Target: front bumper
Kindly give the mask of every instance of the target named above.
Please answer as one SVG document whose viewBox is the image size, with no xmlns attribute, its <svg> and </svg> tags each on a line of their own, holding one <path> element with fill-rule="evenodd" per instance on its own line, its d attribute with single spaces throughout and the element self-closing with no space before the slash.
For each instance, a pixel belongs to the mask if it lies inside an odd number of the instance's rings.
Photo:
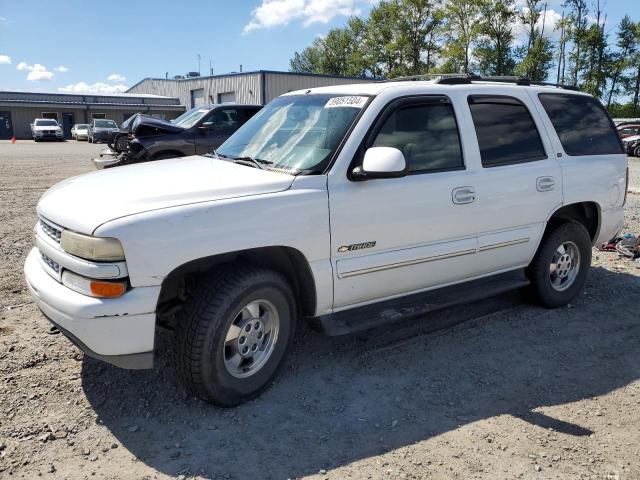
<svg viewBox="0 0 640 480">
<path fill-rule="evenodd" d="M 152 368 L 155 331 L 155 309 L 160 291 L 160 287 L 135 287 L 121 297 L 113 299 L 102 299 L 86 296 L 75 292 L 60 283 L 45 271 L 46 266 L 42 262 L 38 249 L 34 247 L 28 256 L 24 267 L 26 282 L 37 305 L 47 318 L 55 325 L 74 343 L 87 354 L 122 368 L 137 369 Z"/>
<path fill-rule="evenodd" d="M 119 157 L 111 156 L 112 157 L 107 156 L 103 157 L 101 153 L 101 157 L 92 159 L 94 166 L 98 169 L 103 169 L 107 166 L 115 165 L 119 163 L 121 159 Z"/>
</svg>

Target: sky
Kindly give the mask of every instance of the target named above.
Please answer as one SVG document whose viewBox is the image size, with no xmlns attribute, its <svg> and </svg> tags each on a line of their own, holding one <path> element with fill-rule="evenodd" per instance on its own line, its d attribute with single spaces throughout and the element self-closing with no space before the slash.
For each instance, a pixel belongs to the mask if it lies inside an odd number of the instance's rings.
<svg viewBox="0 0 640 480">
<path fill-rule="evenodd" d="M 116 0 L 101 2 L 73 0 L 42 1 L 22 0 L 0 0 L 0 90 L 15 90 L 61 92 L 121 92 L 144 78 L 172 76 L 200 69 L 203 75 L 208 74 L 211 64 L 214 74 L 243 70 L 288 70 L 290 58 L 332 27 L 342 26 L 350 15 L 366 16 L 377 0 L 138 0 L 134 1 Z M 606 31 L 615 34 L 615 26 L 627 12 L 635 22 L 640 20 L 640 12 L 633 0 L 602 0 L 607 18 Z M 549 0 L 549 11 L 546 19 L 549 32 L 560 17 L 562 0 Z M 596 0 L 587 0 L 589 7 Z"/>
</svg>

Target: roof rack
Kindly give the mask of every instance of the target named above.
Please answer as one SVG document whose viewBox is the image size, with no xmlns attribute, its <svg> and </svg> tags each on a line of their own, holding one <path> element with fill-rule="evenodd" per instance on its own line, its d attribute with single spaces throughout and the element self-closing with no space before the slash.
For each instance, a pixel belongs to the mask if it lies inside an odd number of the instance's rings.
<svg viewBox="0 0 640 480">
<path fill-rule="evenodd" d="M 508 83 L 524 86 L 547 86 L 565 89 L 575 91 L 581 91 L 577 86 L 556 83 L 532 81 L 526 77 L 512 76 L 492 76 L 484 77 L 477 75 L 453 74 L 423 74 L 418 75 L 399 77 L 388 80 L 389 81 L 432 81 L 435 83 L 449 85 L 471 84 L 473 82 L 485 82 Z"/>
</svg>

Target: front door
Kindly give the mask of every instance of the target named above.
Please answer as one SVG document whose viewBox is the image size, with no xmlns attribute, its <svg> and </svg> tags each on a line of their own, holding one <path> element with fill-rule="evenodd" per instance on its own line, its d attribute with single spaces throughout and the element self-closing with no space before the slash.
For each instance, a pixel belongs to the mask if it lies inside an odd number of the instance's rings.
<svg viewBox="0 0 640 480">
<path fill-rule="evenodd" d="M 388 105 L 360 148 L 354 163 L 359 162 L 367 148 L 380 146 L 393 147 L 403 152 L 410 171 L 409 175 L 399 178 L 353 181 L 329 176 L 329 193 L 331 232 L 331 253 L 334 272 L 334 308 L 340 308 L 405 294 L 458 281 L 467 275 L 476 251 L 477 223 L 473 221 L 477 206 L 472 194 L 464 194 L 463 189 L 470 184 L 474 172 L 468 171 L 463 156 L 457 119 L 451 102 L 444 95 L 429 95 L 399 99 Z"/>
<path fill-rule="evenodd" d="M 66 139 L 71 139 L 71 130 L 74 124 L 74 114 L 70 112 L 62 112 L 62 125 L 64 137 Z"/>
<path fill-rule="evenodd" d="M 8 139 L 12 138 L 13 134 L 13 128 L 11 118 L 11 113 L 7 111 L 0 111 L 0 139 Z"/>
<path fill-rule="evenodd" d="M 237 108 L 233 107 L 227 108 L 218 108 L 205 118 L 195 133 L 195 140 L 196 154 L 201 155 L 211 152 L 216 149 L 240 127 L 240 114 Z"/>
</svg>

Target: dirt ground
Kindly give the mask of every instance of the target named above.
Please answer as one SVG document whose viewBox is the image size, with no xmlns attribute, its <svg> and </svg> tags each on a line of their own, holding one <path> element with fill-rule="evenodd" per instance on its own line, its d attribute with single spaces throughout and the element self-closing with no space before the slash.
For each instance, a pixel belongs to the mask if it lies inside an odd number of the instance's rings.
<svg viewBox="0 0 640 480">
<path fill-rule="evenodd" d="M 583 294 L 569 307 L 549 311 L 522 303 L 517 292 L 443 311 L 419 319 L 349 337 L 327 338 L 303 328 L 285 369 L 272 388 L 256 400 L 235 409 L 218 409 L 186 396 L 176 379 L 166 354 L 168 339 L 161 337 L 156 369 L 148 371 L 124 371 L 86 357 L 61 335 L 50 335 L 49 324 L 31 302 L 22 277 L 22 264 L 32 244 L 36 200 L 48 187 L 67 177 L 93 170 L 88 160 L 103 147 L 84 143 L 36 144 L 25 141 L 16 145 L 0 144 L 0 424 L 0 478 L 105 479 L 278 479 L 307 477 L 317 479 L 640 479 L 640 265 L 611 253 L 594 252 L 594 266 Z M 627 206 L 627 231 L 640 233 L 640 194 L 630 194 Z M 632 158 L 633 188 L 640 191 L 640 161 Z"/>
</svg>

